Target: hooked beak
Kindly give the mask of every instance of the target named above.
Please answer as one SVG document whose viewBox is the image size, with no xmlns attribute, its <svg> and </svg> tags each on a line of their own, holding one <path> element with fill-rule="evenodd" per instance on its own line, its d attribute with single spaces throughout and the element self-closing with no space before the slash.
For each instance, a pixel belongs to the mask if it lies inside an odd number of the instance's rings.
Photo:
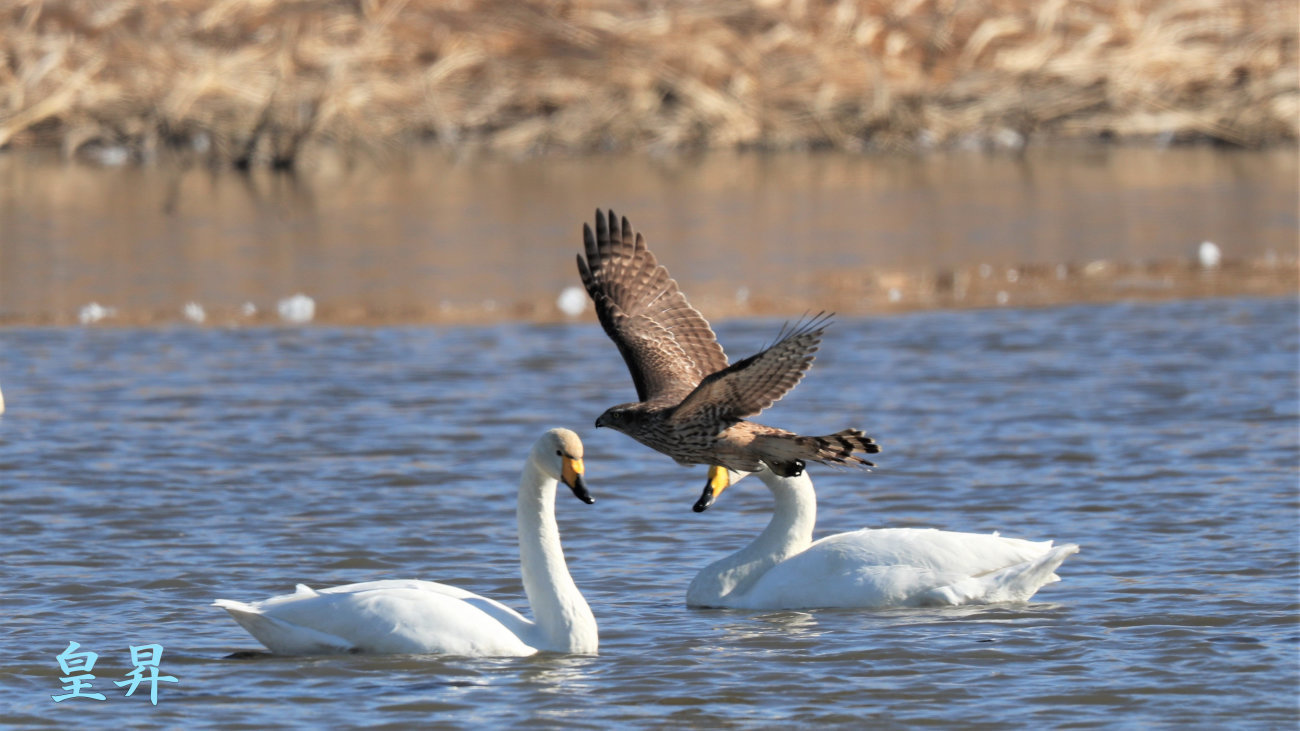
<svg viewBox="0 0 1300 731">
<path fill-rule="evenodd" d="M 594 425 L 598 428 L 607 426 L 607 422 L 605 420 L 604 414 L 603 414 L 597 418 Z"/>
<path fill-rule="evenodd" d="M 563 460 L 562 467 L 562 482 L 571 489 L 574 495 L 584 503 L 591 504 L 595 502 L 593 497 L 588 493 L 583 476 L 585 469 L 582 459 L 573 459 L 566 456 Z"/>
<path fill-rule="evenodd" d="M 715 465 L 709 467 L 708 479 L 700 497 L 693 506 L 692 510 L 697 513 L 706 511 L 724 490 L 732 484 L 729 472 L 726 468 Z"/>
</svg>

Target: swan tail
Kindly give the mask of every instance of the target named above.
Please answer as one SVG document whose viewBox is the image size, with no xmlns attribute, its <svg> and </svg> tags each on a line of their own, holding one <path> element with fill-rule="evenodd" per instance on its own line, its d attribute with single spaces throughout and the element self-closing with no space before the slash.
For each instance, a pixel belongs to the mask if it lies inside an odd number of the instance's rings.
<svg viewBox="0 0 1300 731">
<path fill-rule="evenodd" d="M 224 609 L 252 636 L 274 653 L 296 655 L 351 651 L 353 648 L 351 643 L 333 635 L 290 623 L 265 614 L 255 606 L 234 600 L 217 599 L 213 605 Z"/>
<path fill-rule="evenodd" d="M 1060 580 L 1055 571 L 1068 557 L 1079 552 L 1079 547 L 1074 544 L 1066 544 L 1052 548 L 1037 558 L 976 577 L 972 577 L 931 591 L 926 605 L 940 605 L 986 604 L 1008 602 L 1027 602 L 1043 586 Z"/>
<path fill-rule="evenodd" d="M 756 439 L 756 445 L 763 454 L 763 460 L 779 476 L 790 477 L 799 475 L 807 462 L 815 462 L 831 466 L 869 468 L 876 464 L 859 455 L 879 453 L 880 449 L 873 439 L 858 429 L 846 429 L 830 435 L 822 436 L 803 436 L 791 434 L 764 435 Z"/>
</svg>

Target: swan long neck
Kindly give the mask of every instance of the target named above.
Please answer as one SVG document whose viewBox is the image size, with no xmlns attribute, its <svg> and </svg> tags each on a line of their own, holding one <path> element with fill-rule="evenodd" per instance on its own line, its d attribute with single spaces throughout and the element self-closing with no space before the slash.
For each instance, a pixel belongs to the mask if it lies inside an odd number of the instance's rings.
<svg viewBox="0 0 1300 731">
<path fill-rule="evenodd" d="M 558 481 L 547 475 L 530 458 L 522 474 L 518 494 L 517 519 L 523 584 L 532 610 L 535 623 L 542 635 L 539 649 L 592 655 L 597 649 L 597 631 L 594 615 L 570 576 L 561 546 L 554 510 Z"/>
<path fill-rule="evenodd" d="M 688 604 L 706 606 L 723 598 L 743 594 L 764 574 L 775 565 L 804 550 L 812 543 L 812 535 L 816 520 L 816 500 L 813 486 L 806 473 L 790 478 L 782 478 L 765 469 L 756 475 L 769 487 L 775 502 L 773 516 L 764 530 L 745 548 L 708 566 L 698 574 L 688 591 Z"/>
</svg>

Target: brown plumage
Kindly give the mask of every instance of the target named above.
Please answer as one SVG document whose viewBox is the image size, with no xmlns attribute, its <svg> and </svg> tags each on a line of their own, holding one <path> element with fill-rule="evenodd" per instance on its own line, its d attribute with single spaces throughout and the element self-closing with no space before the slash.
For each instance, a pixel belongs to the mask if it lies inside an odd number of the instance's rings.
<svg viewBox="0 0 1300 731">
<path fill-rule="evenodd" d="M 746 420 L 772 405 L 794 387 L 811 365 L 831 316 L 824 313 L 782 330 L 773 344 L 761 352 L 730 365 L 709 324 L 689 302 L 626 219 L 597 210 L 595 232 L 584 223 L 585 256 L 577 256 L 578 269 L 601 323 L 622 354 L 633 379 L 639 401 L 610 407 L 596 420 L 596 427 L 609 426 L 685 465 L 706 464 L 746 472 L 756 471 L 764 463 L 783 476 L 797 475 L 808 461 L 845 466 L 873 467 L 873 463 L 858 455 L 879 452 L 878 446 L 860 430 L 847 429 L 828 436 L 808 437 Z"/>
</svg>

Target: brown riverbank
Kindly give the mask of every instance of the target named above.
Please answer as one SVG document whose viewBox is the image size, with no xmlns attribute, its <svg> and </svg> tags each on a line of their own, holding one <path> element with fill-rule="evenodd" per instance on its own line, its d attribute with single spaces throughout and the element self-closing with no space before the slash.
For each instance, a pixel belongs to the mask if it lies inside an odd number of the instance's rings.
<svg viewBox="0 0 1300 731">
<path fill-rule="evenodd" d="M 0 147 L 58 146 L 67 154 L 113 163 L 173 156 L 222 166 L 310 165 L 321 147 L 381 157 L 417 140 L 463 151 L 480 149 L 511 155 L 618 150 L 761 149 L 919 150 L 958 147 L 1019 148 L 1046 140 L 1216 141 L 1242 147 L 1295 142 L 1300 126 L 1296 0 L 1151 0 L 1074 2 L 1025 0 L 801 2 L 582 0 L 559 2 L 392 0 L 272 2 L 232 0 L 226 2 L 125 0 L 102 4 L 53 0 L 21 0 L 0 11 Z"/>
</svg>

